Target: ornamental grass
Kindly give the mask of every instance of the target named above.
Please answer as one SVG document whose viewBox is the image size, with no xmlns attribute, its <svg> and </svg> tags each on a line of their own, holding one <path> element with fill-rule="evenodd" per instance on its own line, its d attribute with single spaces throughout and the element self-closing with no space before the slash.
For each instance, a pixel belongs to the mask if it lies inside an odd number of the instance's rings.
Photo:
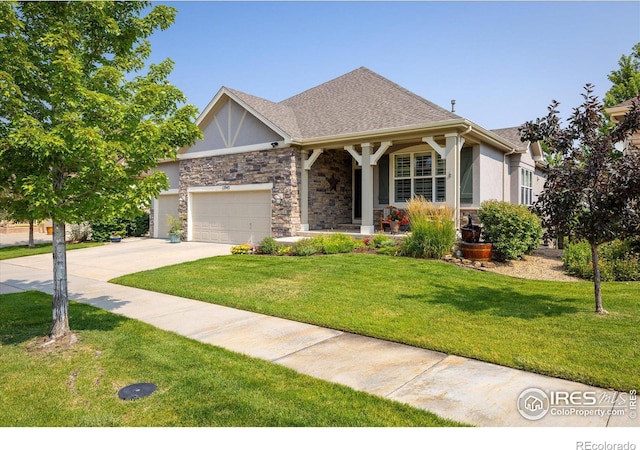
<svg viewBox="0 0 640 450">
<path fill-rule="evenodd" d="M 422 196 L 417 196 L 406 202 L 405 210 L 409 218 L 411 233 L 403 242 L 401 253 L 406 256 L 425 258 L 441 258 L 446 254 L 450 252 L 455 242 L 455 230 L 453 209 L 446 205 L 436 205 L 428 201 Z"/>
</svg>

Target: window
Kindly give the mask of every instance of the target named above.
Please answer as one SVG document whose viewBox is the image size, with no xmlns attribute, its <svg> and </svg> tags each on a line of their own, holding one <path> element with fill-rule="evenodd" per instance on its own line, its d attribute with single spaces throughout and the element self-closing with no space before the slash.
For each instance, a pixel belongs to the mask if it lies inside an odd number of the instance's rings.
<svg viewBox="0 0 640 450">
<path fill-rule="evenodd" d="M 531 205 L 533 202 L 533 172 L 529 170 L 525 169 L 521 169 L 520 173 L 521 179 L 520 186 L 521 194 L 520 204 Z"/>
<path fill-rule="evenodd" d="M 393 172 L 394 184 L 394 202 L 401 203 L 411 199 L 414 196 L 420 195 L 425 197 L 427 201 L 436 202 L 446 202 L 446 161 L 440 157 L 437 153 L 429 151 L 423 152 L 395 155 L 394 160 Z"/>
</svg>

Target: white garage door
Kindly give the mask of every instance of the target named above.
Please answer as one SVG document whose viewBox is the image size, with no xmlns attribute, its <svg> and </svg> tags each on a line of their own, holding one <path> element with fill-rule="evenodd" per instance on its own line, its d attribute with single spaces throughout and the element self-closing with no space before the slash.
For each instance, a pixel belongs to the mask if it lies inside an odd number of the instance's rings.
<svg viewBox="0 0 640 450">
<path fill-rule="evenodd" d="M 163 238 L 168 238 L 169 225 L 167 216 L 170 215 L 177 218 L 178 216 L 178 194 L 167 194 L 163 195 L 160 195 L 158 200 L 156 202 L 157 214 L 153 215 L 155 220 L 154 227 L 157 232 L 154 237 Z"/>
<path fill-rule="evenodd" d="M 195 241 L 237 244 L 248 243 L 257 244 L 264 238 L 271 235 L 271 190 L 262 190 L 260 191 L 234 191 L 195 193 L 191 194 L 192 239 Z"/>
</svg>

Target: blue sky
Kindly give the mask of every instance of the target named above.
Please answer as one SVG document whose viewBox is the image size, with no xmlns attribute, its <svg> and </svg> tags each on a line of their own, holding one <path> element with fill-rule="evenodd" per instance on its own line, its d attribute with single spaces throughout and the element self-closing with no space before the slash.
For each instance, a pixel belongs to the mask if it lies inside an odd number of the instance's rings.
<svg viewBox="0 0 640 450">
<path fill-rule="evenodd" d="M 617 68 L 620 55 L 631 53 L 632 46 L 640 40 L 640 2 L 294 2 L 195 2 L 163 2 L 178 8 L 178 15 L 173 26 L 152 36 L 152 60 L 173 59 L 176 65 L 170 80 L 187 95 L 188 101 L 203 110 L 222 85 L 277 102 L 362 66 L 366 67 L 449 110 L 451 98 L 456 100 L 456 113 L 489 129 L 516 126 L 546 114 L 546 108 L 552 99 L 559 100 L 565 116 L 580 103 L 582 88 L 587 82 L 596 85 L 596 95 L 602 98 L 611 85 L 606 76 Z"/>
</svg>

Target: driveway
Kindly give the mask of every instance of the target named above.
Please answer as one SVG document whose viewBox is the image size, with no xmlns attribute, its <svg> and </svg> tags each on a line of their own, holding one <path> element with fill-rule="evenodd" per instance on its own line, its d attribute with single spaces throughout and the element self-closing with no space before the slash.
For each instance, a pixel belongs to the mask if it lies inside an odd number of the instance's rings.
<svg viewBox="0 0 640 450">
<path fill-rule="evenodd" d="M 67 251 L 67 265 L 68 275 L 86 278 L 99 281 L 107 281 L 116 277 L 132 273 L 214 256 L 229 255 L 231 246 L 226 244 L 205 243 L 197 242 L 183 242 L 176 244 L 171 244 L 168 240 L 144 238 L 128 238 L 119 243 L 108 243 L 103 246 Z M 4 279 L 3 273 L 9 272 L 9 265 L 14 269 L 35 269 L 52 272 L 52 254 L 44 254 L 0 261 L 0 276 Z"/>
</svg>

